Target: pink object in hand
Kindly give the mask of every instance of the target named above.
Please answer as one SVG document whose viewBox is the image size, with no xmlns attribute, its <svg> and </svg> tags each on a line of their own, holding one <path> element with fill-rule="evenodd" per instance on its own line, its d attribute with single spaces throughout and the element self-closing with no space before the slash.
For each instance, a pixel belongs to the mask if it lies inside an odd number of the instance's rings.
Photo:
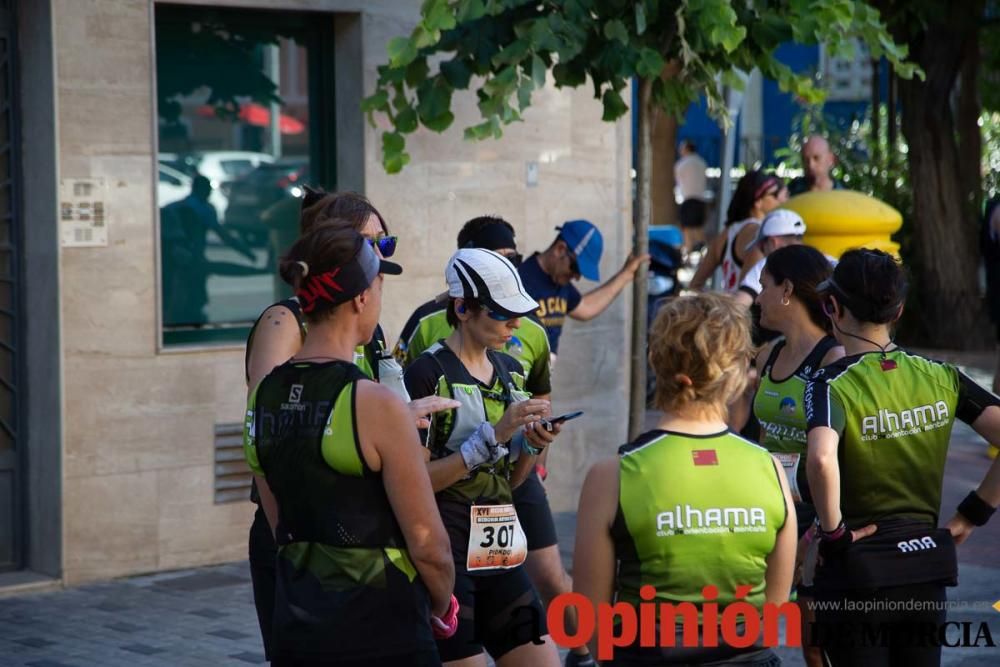
<svg viewBox="0 0 1000 667">
<path fill-rule="evenodd" d="M 457 630 L 459 605 L 456 597 L 452 595 L 448 609 L 443 617 L 438 617 L 431 614 L 431 623 L 433 635 L 435 639 L 447 639 L 453 636 Z"/>
</svg>

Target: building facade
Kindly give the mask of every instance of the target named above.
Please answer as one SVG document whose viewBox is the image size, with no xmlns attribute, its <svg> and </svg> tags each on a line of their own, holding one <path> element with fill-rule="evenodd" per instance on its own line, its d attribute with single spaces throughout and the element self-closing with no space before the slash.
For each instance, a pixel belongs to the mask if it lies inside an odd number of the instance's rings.
<svg viewBox="0 0 1000 667">
<path fill-rule="evenodd" d="M 361 191 L 378 207 L 401 242 L 396 256 L 407 272 L 387 282 L 382 323 L 392 343 L 411 309 L 443 288 L 443 269 L 463 221 L 492 212 L 513 222 L 522 251 L 542 250 L 553 240 L 557 223 L 586 216 L 604 231 L 603 274 L 615 272 L 631 246 L 630 122 L 601 123 L 601 105 L 585 90 L 536 92 L 531 111 L 498 142 L 466 143 L 460 130 L 478 117 L 473 93 L 455 95 L 455 127 L 440 135 L 421 130 L 410 138 L 411 164 L 398 176 L 385 175 L 379 160 L 380 138 L 358 109 L 393 36 L 409 33 L 417 18 L 418 0 L 227 0 L 163 3 L 146 0 L 0 0 L 0 296 L 0 587 L 40 581 L 78 582 L 242 559 L 253 508 L 246 498 L 246 472 L 239 454 L 239 431 L 246 395 L 243 341 L 251 321 L 284 289 L 274 278 L 275 261 L 295 233 L 295 209 L 303 184 Z M 584 409 L 588 416 L 569 426 L 551 453 L 549 495 L 557 511 L 574 508 L 583 474 L 595 459 L 612 454 L 625 437 L 627 420 L 628 299 L 621 297 L 600 319 L 567 329 L 555 377 L 555 410 Z M 199 175 L 212 186 L 200 208 L 176 204 L 195 195 Z"/>
</svg>

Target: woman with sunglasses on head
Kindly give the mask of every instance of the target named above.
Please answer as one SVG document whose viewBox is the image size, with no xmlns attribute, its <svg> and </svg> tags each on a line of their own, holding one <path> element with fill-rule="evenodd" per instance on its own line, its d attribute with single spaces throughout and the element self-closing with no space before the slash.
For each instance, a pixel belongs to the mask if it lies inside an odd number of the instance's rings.
<svg viewBox="0 0 1000 667">
<path fill-rule="evenodd" d="M 760 442 L 783 466 L 796 507 L 799 539 L 812 529 L 815 514 L 806 473 L 806 420 L 803 404 L 806 384 L 816 371 L 844 356 L 844 349 L 829 333 L 831 325 L 823 310 L 822 298 L 817 291 L 817 286 L 833 274 L 829 259 L 816 249 L 803 245 L 781 247 L 769 254 L 760 276 L 761 291 L 755 301 L 760 306 L 760 325 L 781 335 L 758 353 L 755 367 L 761 370 L 752 402 L 753 415 L 760 423 Z M 823 667 L 821 651 L 810 645 L 809 631 L 812 613 L 805 600 L 810 599 L 814 554 L 809 555 L 804 578 L 797 588 L 802 621 L 803 653 L 808 667 Z"/>
<path fill-rule="evenodd" d="M 298 298 L 293 296 L 266 308 L 251 329 L 246 346 L 245 369 L 249 393 L 274 368 L 286 361 L 298 352 L 306 338 L 307 324 Z M 322 223 L 358 231 L 372 246 L 379 257 L 390 257 L 395 251 L 396 237 L 387 235 L 387 227 L 381 215 L 364 196 L 354 193 L 324 193 L 307 188 L 302 203 L 300 227 L 303 236 Z M 258 505 L 249 536 L 249 556 L 255 603 L 266 657 L 270 655 L 271 619 L 273 614 L 276 546 L 273 533 L 277 518 L 274 500 L 264 480 L 255 478 L 250 499 Z M 354 361 L 368 377 L 392 387 L 407 401 L 399 367 L 388 352 L 380 326 L 376 326 L 372 340 L 356 347 Z M 447 405 L 439 402 L 428 400 L 410 403 L 411 412 L 418 423 L 422 417 Z M 291 279 L 283 274 L 283 279 L 290 283 Z"/>
<path fill-rule="evenodd" d="M 749 171 L 741 178 L 729 204 L 724 231 L 712 241 L 689 285 L 691 289 L 702 289 L 716 269 L 722 267 L 722 281 L 718 291 L 735 292 L 738 288 L 740 278 L 747 267 L 751 267 L 763 257 L 759 249 L 744 251 L 757 234 L 759 225 L 764 216 L 779 205 L 778 197 L 784 184 L 781 178 L 761 171 Z"/>
<path fill-rule="evenodd" d="M 445 269 L 449 295 L 447 318 L 454 332 L 428 349 L 406 369 L 406 386 L 413 397 L 438 396 L 457 399 L 461 406 L 435 415 L 426 434 L 428 469 L 441 515 L 450 538 L 456 570 L 455 595 L 461 607 L 457 631 L 453 637 L 437 642 L 441 657 L 448 666 L 485 667 L 487 652 L 500 667 L 557 667 L 559 655 L 544 626 L 545 612 L 523 566 L 528 547 L 512 501 L 512 489 L 522 483 L 532 471 L 537 457 L 559 433 L 559 425 L 543 422 L 550 409 L 548 401 L 532 399 L 523 391 L 525 371 L 517 360 L 501 352 L 521 321 L 539 305 L 527 294 L 514 266 L 500 254 L 477 247 L 457 250 Z"/>
<path fill-rule="evenodd" d="M 806 387 L 805 402 L 808 427 L 807 479 L 817 514 L 820 562 L 815 575 L 815 598 L 841 605 L 842 611 L 817 611 L 816 634 L 830 664 L 836 667 L 863 665 L 939 666 L 941 646 L 922 640 L 930 627 L 933 633 L 943 630 L 945 587 L 957 583 L 956 546 L 990 518 L 1000 501 L 1000 463 L 994 462 L 980 485 L 961 502 L 946 528 L 938 529 L 946 454 L 955 419 L 961 419 L 989 441 L 1000 441 L 1000 400 L 953 366 L 907 352 L 894 344 L 892 330 L 902 313 L 907 290 L 905 273 L 893 257 L 881 251 L 862 249 L 845 253 L 831 276 L 819 288 L 825 299 L 824 307 L 847 356 L 818 371 Z M 887 642 L 871 642 L 872 632 L 887 632 Z"/>
<path fill-rule="evenodd" d="M 383 274 L 400 274 L 402 267 L 380 259 L 366 239 L 348 225 L 332 221 L 318 224 L 291 247 L 281 273 L 292 280 L 310 329 L 302 346 L 291 359 L 271 371 L 253 390 L 248 401 L 244 448 L 249 465 L 273 493 L 278 515 L 275 601 L 272 622 L 273 663 L 298 667 L 325 665 L 385 667 L 400 665 L 440 666 L 434 639 L 454 631 L 457 607 L 451 592 L 455 578 L 446 533 L 437 513 L 413 418 L 404 401 L 390 389 L 373 382 L 354 364 L 355 348 L 371 339 L 381 310 Z"/>
<path fill-rule="evenodd" d="M 650 665 L 740 665 L 744 667 L 773 667 L 781 663 L 771 650 L 759 644 L 740 648 L 726 645 L 718 628 L 698 627 L 698 640 L 719 637 L 719 646 L 688 647 L 691 631 L 676 615 L 663 627 L 650 628 L 644 609 L 689 603 L 698 608 L 700 622 L 705 603 L 714 602 L 721 619 L 727 606 L 742 598 L 762 615 L 764 603 L 781 604 L 788 600 L 792 582 L 796 546 L 795 510 L 781 466 L 766 450 L 728 430 L 727 405 L 744 389 L 752 346 L 748 311 L 728 295 L 706 293 L 669 300 L 659 310 L 651 329 L 649 359 L 656 375 L 656 404 L 664 413 L 657 427 L 618 449 L 618 456 L 594 464 L 581 489 L 574 556 L 574 589 L 594 605 L 615 603 L 634 606 L 642 624 L 639 641 L 616 650 L 612 661 L 597 653 L 600 664 L 627 667 Z M 674 647 L 665 647 L 669 636 L 675 635 Z M 705 589 L 716 587 L 715 597 Z"/>
</svg>

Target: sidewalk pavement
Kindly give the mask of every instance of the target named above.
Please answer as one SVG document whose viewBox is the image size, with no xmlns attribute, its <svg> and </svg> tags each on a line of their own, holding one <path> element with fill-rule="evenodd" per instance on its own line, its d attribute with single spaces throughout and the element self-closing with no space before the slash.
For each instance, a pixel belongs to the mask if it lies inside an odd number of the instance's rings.
<svg viewBox="0 0 1000 667">
<path fill-rule="evenodd" d="M 0 667 L 131 667 L 136 666 L 189 667 L 264 664 L 246 561 L 230 564 L 130 578 L 58 591 L 0 598 Z M 959 548 L 960 586 L 949 590 L 949 600 L 992 604 L 1000 599 L 1000 519 L 996 519 Z M 950 516 L 959 501 L 980 481 L 988 464 L 983 440 L 961 423 L 955 429 L 946 470 L 942 522 Z M 946 667 L 983 667 L 1000 665 L 1000 648 L 944 648 L 942 665 Z M 980 623 L 986 623 L 994 641 L 1000 647 L 1000 613 L 985 607 L 949 611 L 949 621 L 972 621 L 974 638 Z M 561 551 L 567 569 L 571 571 L 576 514 L 569 512 L 556 515 Z M 778 649 L 786 666 L 803 665 L 797 649 Z M 966 371 L 989 387 L 990 374 L 971 366 Z"/>
</svg>

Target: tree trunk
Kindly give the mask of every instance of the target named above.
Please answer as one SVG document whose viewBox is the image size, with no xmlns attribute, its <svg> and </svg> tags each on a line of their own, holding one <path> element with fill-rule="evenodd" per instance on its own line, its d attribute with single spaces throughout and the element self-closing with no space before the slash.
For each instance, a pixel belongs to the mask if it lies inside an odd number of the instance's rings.
<svg viewBox="0 0 1000 667">
<path fill-rule="evenodd" d="M 872 58 L 871 63 L 872 74 L 870 95 L 871 97 L 871 133 L 872 139 L 870 143 L 871 161 L 871 166 L 877 166 L 879 163 L 879 157 L 881 146 L 881 119 L 880 115 L 881 99 L 880 76 L 880 61 Z"/>
<path fill-rule="evenodd" d="M 644 263 L 637 272 L 633 285 L 633 298 L 631 344 L 631 385 L 629 415 L 629 440 L 634 439 L 642 430 L 645 421 L 646 403 L 647 284 L 647 268 Z M 648 253 L 648 230 L 651 216 L 652 110 L 651 98 L 652 80 L 640 79 L 638 111 L 639 115 L 638 132 L 637 190 L 636 195 L 637 211 L 634 235 L 634 254 L 639 255 Z"/>
<path fill-rule="evenodd" d="M 981 58 L 979 36 L 979 30 L 972 30 L 965 39 L 963 55 L 954 105 L 956 117 L 959 157 L 959 166 L 963 197 L 967 210 L 967 215 L 977 219 L 982 205 L 982 177 L 981 172 L 982 150 L 982 137 L 978 122 L 982 107 L 979 92 L 978 74 Z"/>
<path fill-rule="evenodd" d="M 897 101 L 898 80 L 894 68 L 891 63 L 888 66 L 887 123 L 887 165 L 890 172 L 894 171 L 898 147 L 897 144 Z"/>
<path fill-rule="evenodd" d="M 902 130 L 908 144 L 909 168 L 913 193 L 913 273 L 917 295 L 918 316 L 932 346 L 961 349 L 982 345 L 987 327 L 978 288 L 977 268 L 978 260 L 976 221 L 967 204 L 968 184 L 962 181 L 968 170 L 961 165 L 962 154 L 956 141 L 956 126 L 950 102 L 965 52 L 964 45 L 975 29 L 975 21 L 956 21 L 952 19 L 932 22 L 909 40 L 911 57 L 926 71 L 926 82 L 916 78 L 899 81 L 899 95 L 902 108 Z"/>
<path fill-rule="evenodd" d="M 662 109 L 656 108 L 652 111 L 653 117 L 651 132 L 652 151 L 651 172 L 651 225 L 678 225 L 678 212 L 674 192 L 675 183 L 674 174 L 674 165 L 676 161 L 678 120 L 674 115 L 665 113 Z"/>
</svg>

